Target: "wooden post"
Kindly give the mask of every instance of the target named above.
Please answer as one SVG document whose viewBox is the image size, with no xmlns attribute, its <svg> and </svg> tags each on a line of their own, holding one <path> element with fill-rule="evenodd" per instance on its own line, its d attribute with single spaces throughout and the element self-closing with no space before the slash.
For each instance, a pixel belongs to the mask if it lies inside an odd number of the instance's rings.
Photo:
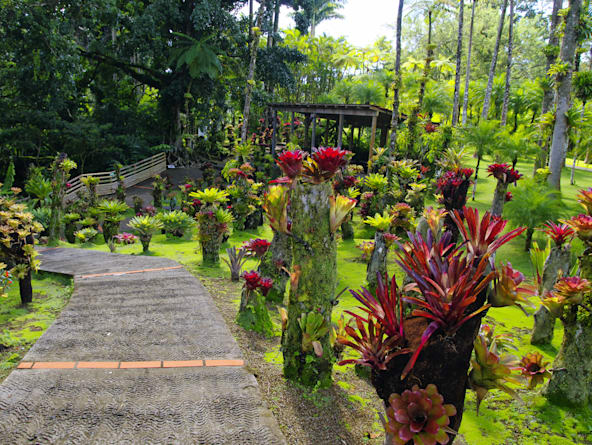
<svg viewBox="0 0 592 445">
<path fill-rule="evenodd" d="M 291 115 L 291 124 L 289 132 L 290 139 L 294 132 L 295 120 L 295 112 L 292 112 Z"/>
<path fill-rule="evenodd" d="M 374 152 L 375 141 L 376 137 L 377 117 L 375 114 L 372 118 L 371 136 L 369 150 L 369 162 L 372 157 Z"/>
<path fill-rule="evenodd" d="M 354 132 L 355 128 L 353 124 L 350 124 L 350 131 L 348 139 L 349 139 L 349 150 L 352 151 L 354 150 Z"/>
<path fill-rule="evenodd" d="M 305 115 L 305 121 L 304 119 L 305 127 L 305 131 L 303 147 L 306 147 L 308 142 L 308 135 L 310 123 L 310 115 Z"/>
<path fill-rule="evenodd" d="M 380 147 L 385 147 L 387 142 L 388 128 L 389 127 L 383 127 L 381 128 L 380 137 Z"/>
<path fill-rule="evenodd" d="M 328 118 L 325 121 L 325 129 L 324 142 L 324 146 L 329 146 L 329 138 L 330 122 Z"/>
<path fill-rule="evenodd" d="M 278 115 L 277 110 L 273 109 L 272 116 L 272 132 L 271 151 L 271 155 L 275 158 L 276 153 L 277 135 L 277 121 Z"/>
<path fill-rule="evenodd" d="M 344 121 L 344 115 L 340 113 L 339 117 L 337 133 L 337 147 L 341 149 L 342 145 L 342 137 Z"/>
<path fill-rule="evenodd" d="M 312 149 L 316 147 L 316 141 L 315 143 L 316 137 L 316 115 L 314 112 L 311 116 L 312 120 L 312 126 L 311 145 L 311 151 L 312 153 Z"/>
</svg>

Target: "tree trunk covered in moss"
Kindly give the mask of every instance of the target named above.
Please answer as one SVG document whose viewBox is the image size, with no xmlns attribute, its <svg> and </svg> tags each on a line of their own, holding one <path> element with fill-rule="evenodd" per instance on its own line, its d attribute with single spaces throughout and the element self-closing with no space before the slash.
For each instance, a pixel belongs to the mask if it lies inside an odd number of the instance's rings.
<svg viewBox="0 0 592 445">
<path fill-rule="evenodd" d="M 495 190 L 491 210 L 491 214 L 497 216 L 502 216 L 503 210 L 508 185 L 504 182 L 498 180 Z"/>
<path fill-rule="evenodd" d="M 259 267 L 259 272 L 262 277 L 272 278 L 273 282 L 273 286 L 269 291 L 266 297 L 267 300 L 280 303 L 283 302 L 286 287 L 289 277 L 289 271 L 292 264 L 292 251 L 291 240 L 289 235 L 279 232 L 274 231 L 274 235 L 270 246 L 268 250 L 261 260 Z"/>
<path fill-rule="evenodd" d="M 68 242 L 72 244 L 76 243 L 76 239 L 74 233 L 76 232 L 77 228 L 75 223 L 69 223 L 71 224 L 66 224 L 65 229 L 65 237 L 67 241 Z"/>
<path fill-rule="evenodd" d="M 592 316 L 584 310 L 570 304 L 565 311 L 562 320 L 564 327 L 564 336 L 560 350 L 553 364 L 554 373 L 543 391 L 544 396 L 552 402 L 558 404 L 578 406 L 585 406 L 592 401 Z M 591 280 L 592 276 L 592 249 L 588 248 L 580 258 L 580 272 L 582 277 Z M 589 306 L 592 300 L 591 295 L 586 295 L 583 303 Z"/>
<path fill-rule="evenodd" d="M 219 258 L 220 240 L 214 238 L 207 240 L 202 240 L 200 244 L 201 244 L 203 263 L 207 265 L 215 265 L 219 264 Z"/>
<path fill-rule="evenodd" d="M 239 310 L 237 317 L 237 323 L 246 330 L 257 332 L 266 336 L 269 337 L 273 336 L 273 325 L 269 313 L 265 304 L 265 299 L 258 291 L 251 291 L 245 288 L 243 288 Z"/>
<path fill-rule="evenodd" d="M 19 289 L 21 301 L 22 304 L 27 304 L 32 302 L 33 291 L 32 288 L 32 274 L 30 268 L 25 276 L 21 279 L 19 279 Z"/>
<path fill-rule="evenodd" d="M 303 336 L 298 322 L 302 315 L 312 312 L 320 313 L 327 324 L 331 324 L 331 316 L 336 285 L 336 244 L 334 235 L 330 229 L 330 205 L 329 198 L 333 192 L 331 184 L 325 183 L 316 185 L 297 183 L 291 193 L 292 241 L 293 263 L 292 269 L 293 277 L 289 297 L 287 326 L 283 337 L 284 375 L 289 378 L 309 387 L 328 387 L 331 383 L 332 366 L 334 359 L 328 333 L 317 338 L 323 349 L 323 353 L 320 358 L 312 351 L 303 352 Z"/>
<path fill-rule="evenodd" d="M 109 244 L 108 243 L 112 242 L 114 236 L 118 234 L 119 228 L 119 221 L 104 221 L 102 226 L 103 232 L 103 236 L 105 243 Z"/>
<path fill-rule="evenodd" d="M 369 262 L 367 266 L 367 271 L 366 280 L 368 284 L 368 288 L 372 291 L 376 289 L 377 283 L 377 274 L 384 278 L 387 268 L 387 257 L 388 249 L 385 241 L 384 232 L 376 230 L 374 241 L 375 243 L 374 248 Z"/>
<path fill-rule="evenodd" d="M 49 228 L 49 242 L 52 243 L 58 240 L 63 234 L 62 214 L 63 212 L 66 177 L 66 173 L 61 167 L 57 159 L 54 163 L 53 170 L 51 202 L 51 208 Z"/>
<path fill-rule="evenodd" d="M 554 246 L 545 262 L 543 273 L 543 280 L 542 287 L 544 292 L 552 289 L 560 273 L 564 276 L 568 274 L 570 267 L 571 253 L 569 247 L 561 248 Z M 550 344 L 553 338 L 555 323 L 556 319 L 545 306 L 541 305 L 534 315 L 534 325 L 531 338 L 531 344 L 535 345 Z"/>
</svg>

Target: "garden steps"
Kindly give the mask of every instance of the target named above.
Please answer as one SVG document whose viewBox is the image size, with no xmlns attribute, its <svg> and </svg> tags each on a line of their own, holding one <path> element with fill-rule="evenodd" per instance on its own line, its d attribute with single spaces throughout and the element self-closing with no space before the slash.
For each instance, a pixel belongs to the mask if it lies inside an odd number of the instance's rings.
<svg viewBox="0 0 592 445">
<path fill-rule="evenodd" d="M 112 254 L 87 249 L 45 249 L 41 255 L 42 270 L 73 275 L 75 286 L 70 302 L 51 326 L 24 357 L 21 367 L 10 374 L 0 387 L 0 435 L 3 443 L 113 443 L 286 444 L 275 421 L 262 402 L 255 377 L 244 369 L 241 352 L 208 293 L 198 280 L 175 262 L 166 258 Z"/>
</svg>

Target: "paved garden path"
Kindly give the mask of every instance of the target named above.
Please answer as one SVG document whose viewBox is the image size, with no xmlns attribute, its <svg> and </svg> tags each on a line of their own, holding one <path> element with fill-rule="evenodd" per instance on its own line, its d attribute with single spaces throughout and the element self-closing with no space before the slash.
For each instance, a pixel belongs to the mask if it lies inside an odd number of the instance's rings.
<svg viewBox="0 0 592 445">
<path fill-rule="evenodd" d="M 69 303 L 55 322 L 27 353 L 18 369 L 12 372 L 0 386 L 0 444 L 38 443 L 171 444 L 286 444 L 275 421 L 261 400 L 256 380 L 243 366 L 241 352 L 208 293 L 198 280 L 175 262 L 164 258 L 113 254 L 81 249 L 46 249 L 42 255 L 42 270 L 73 275 L 75 288 Z"/>
</svg>

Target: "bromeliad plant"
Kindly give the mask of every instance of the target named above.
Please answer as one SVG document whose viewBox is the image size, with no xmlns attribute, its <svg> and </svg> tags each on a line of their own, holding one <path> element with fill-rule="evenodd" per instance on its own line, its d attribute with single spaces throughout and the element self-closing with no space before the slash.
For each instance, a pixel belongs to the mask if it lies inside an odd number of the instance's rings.
<svg viewBox="0 0 592 445">
<path fill-rule="evenodd" d="M 145 215 L 146 216 L 136 216 L 129 221 L 128 226 L 135 231 L 141 242 L 143 249 L 143 253 L 147 253 L 149 250 L 149 246 L 153 235 L 164 227 L 162 222 L 157 217 Z"/>
<path fill-rule="evenodd" d="M 86 176 L 81 178 L 81 182 L 85 185 L 88 197 L 88 205 L 91 207 L 96 207 L 98 200 L 97 186 L 100 182 L 100 178 L 93 176 Z"/>
<path fill-rule="evenodd" d="M 215 188 L 208 188 L 202 191 L 192 192 L 188 196 L 199 200 L 204 204 L 196 215 L 198 226 L 198 236 L 201 246 L 203 260 L 204 264 L 215 265 L 219 264 L 219 250 L 224 236 L 229 230 L 228 226 L 233 220 L 233 216 L 227 209 L 223 209 L 221 205 L 226 202 L 228 196 L 228 192 Z"/>
<path fill-rule="evenodd" d="M 447 230 L 452 232 L 454 241 L 456 239 L 457 229 L 456 225 L 451 218 L 453 210 L 461 211 L 466 203 L 467 197 L 467 193 L 471 183 L 471 177 L 474 171 L 469 168 L 462 168 L 458 166 L 453 169 L 446 172 L 437 180 L 437 188 L 440 195 L 439 201 L 448 212 L 445 221 L 445 225 Z"/>
<path fill-rule="evenodd" d="M 253 270 L 252 271 L 243 273 L 242 277 L 245 281 L 241 296 L 241 300 L 237 317 L 237 323 L 245 329 L 261 333 L 269 337 L 273 336 L 273 325 L 265 303 L 265 296 L 271 288 L 273 284 L 271 279 L 262 277 L 257 271 Z"/>
<path fill-rule="evenodd" d="M 409 243 L 399 244 L 398 263 L 411 283 L 404 287 L 405 294 L 396 299 L 396 284 L 392 283 L 389 297 L 379 284 L 377 293 L 353 293 L 365 306 L 365 314 L 355 318 L 366 326 L 364 332 L 368 333 L 370 319 L 376 333 L 376 322 L 382 325 L 386 336 L 377 346 L 392 338 L 399 338 L 398 347 L 414 353 L 397 355 L 386 364 L 386 369 L 372 368 L 372 382 L 381 398 L 387 403 L 391 394 L 400 394 L 412 388 L 417 381 L 431 382 L 441 388 L 444 399 L 456 407 L 458 414 L 451 419 L 451 427 L 457 430 L 461 422 L 471 356 L 478 333 L 481 319 L 491 304 L 488 300 L 491 296 L 491 285 L 495 277 L 502 272 L 493 269 L 491 258 L 497 249 L 521 233 L 524 229 L 517 229 L 504 234 L 505 222 L 491 216 L 488 211 L 481 219 L 477 210 L 465 208 L 455 214 L 454 222 L 461 237 L 458 245 L 453 241 L 450 231 L 435 237 L 428 225 L 425 238 L 420 234 L 409 233 Z M 521 281 L 508 267 L 502 281 L 506 290 L 505 299 L 490 301 L 499 306 L 514 304 L 518 298 Z M 404 311 L 401 301 L 411 306 L 408 311 Z"/>
<path fill-rule="evenodd" d="M 245 247 L 238 249 L 235 247 L 230 247 L 226 249 L 228 259 L 222 258 L 224 262 L 228 265 L 231 275 L 231 281 L 239 281 L 242 272 L 242 268 L 248 259 L 248 253 Z"/>
<path fill-rule="evenodd" d="M 117 200 L 103 200 L 98 203 L 96 210 L 103 220 L 102 229 L 103 227 L 103 236 L 106 243 L 110 243 L 119 230 L 119 224 L 124 218 L 124 214 L 129 208 L 124 202 Z"/>
<path fill-rule="evenodd" d="M 35 235 L 42 231 L 43 227 L 35 221 L 31 213 L 26 211 L 26 205 L 16 203 L 16 198 L 0 195 L 0 252 L 2 257 L 7 259 L 13 266 L 9 272 L 13 277 L 19 280 L 19 286 L 21 301 L 24 305 L 32 301 L 32 291 L 31 274 L 38 269 L 40 262 L 36 259 L 37 253 L 34 248 Z"/>
<path fill-rule="evenodd" d="M 81 219 L 80 214 L 71 212 L 73 213 L 66 213 L 63 217 L 63 221 L 65 228 L 65 236 L 66 240 L 70 243 L 74 243 L 75 241 L 74 233 L 76 232 L 77 228 L 77 222 Z"/>
<path fill-rule="evenodd" d="M 82 244 L 90 243 L 94 241 L 98 234 L 98 231 L 93 228 L 89 227 L 76 231 L 74 235 L 76 240 Z"/>
<path fill-rule="evenodd" d="M 154 180 L 152 184 L 153 188 L 152 192 L 153 198 L 153 206 L 158 209 L 162 208 L 162 204 L 163 194 L 166 189 L 166 179 L 159 175 L 155 175 Z"/>
<path fill-rule="evenodd" d="M 158 214 L 158 219 L 162 222 L 167 238 L 175 237 L 180 238 L 184 236 L 186 232 L 190 231 L 195 225 L 195 220 L 191 218 L 188 214 L 178 210 L 171 211 L 168 211 Z"/>
<path fill-rule="evenodd" d="M 493 176 L 497 181 L 496 189 L 495 189 L 491 211 L 492 214 L 496 216 L 501 216 L 503 211 L 503 207 L 506 200 L 507 188 L 509 184 L 513 183 L 515 184 L 523 175 L 513 168 L 508 164 L 498 164 L 489 165 L 488 170 L 489 176 Z"/>
<path fill-rule="evenodd" d="M 135 244 L 138 240 L 139 239 L 137 236 L 127 232 L 123 232 L 123 233 L 118 234 L 113 237 L 115 243 L 123 245 L 128 245 Z"/>
</svg>

